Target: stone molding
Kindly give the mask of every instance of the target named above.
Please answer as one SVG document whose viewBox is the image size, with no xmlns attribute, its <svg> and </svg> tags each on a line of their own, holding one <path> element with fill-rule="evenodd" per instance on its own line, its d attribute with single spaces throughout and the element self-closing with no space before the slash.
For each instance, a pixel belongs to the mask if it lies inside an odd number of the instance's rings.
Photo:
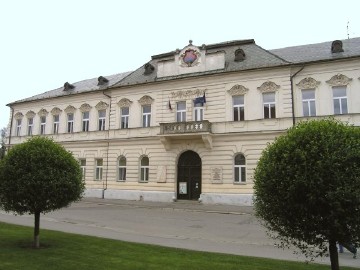
<svg viewBox="0 0 360 270">
<path fill-rule="evenodd" d="M 276 91 L 281 87 L 275 83 L 271 81 L 267 81 L 265 82 L 259 87 L 257 87 L 257 89 L 264 93 L 269 92 L 274 92 Z"/>
<path fill-rule="evenodd" d="M 117 103 L 120 108 L 126 107 L 130 107 L 130 106 L 132 102 L 131 100 L 130 102 L 130 100 L 126 98 L 123 98 Z"/>
<path fill-rule="evenodd" d="M 16 120 L 21 119 L 24 117 L 23 113 L 19 112 L 17 112 L 14 116 L 14 117 Z"/>
<path fill-rule="evenodd" d="M 59 115 L 62 111 L 60 108 L 56 107 L 52 109 L 51 112 L 52 115 Z"/>
<path fill-rule="evenodd" d="M 47 110 L 42 108 L 38 113 L 38 114 L 40 117 L 47 116 L 48 115 L 48 111 Z"/>
<path fill-rule="evenodd" d="M 67 113 L 73 113 L 77 110 L 76 109 L 74 106 L 70 105 L 69 106 L 68 105 L 64 111 Z"/>
<path fill-rule="evenodd" d="M 175 92 L 171 92 L 171 98 L 174 99 L 185 99 L 193 97 L 202 96 L 205 92 L 206 89 L 202 90 L 200 89 L 196 89 L 194 90 L 180 90 Z"/>
<path fill-rule="evenodd" d="M 98 110 L 106 110 L 108 106 L 108 104 L 102 101 L 101 101 L 94 107 Z"/>
<path fill-rule="evenodd" d="M 249 89 L 242 85 L 239 85 L 238 84 L 234 85 L 229 91 L 228 89 L 228 92 L 231 96 L 242 95 L 246 94 L 249 90 Z"/>
<path fill-rule="evenodd" d="M 31 110 L 27 112 L 26 115 L 27 118 L 31 118 L 35 117 L 36 113 L 33 111 Z"/>
<path fill-rule="evenodd" d="M 83 103 L 85 104 L 82 104 L 80 108 L 79 108 L 81 112 L 87 112 L 91 110 L 92 106 L 91 106 L 87 103 Z"/>
<path fill-rule="evenodd" d="M 307 77 L 303 79 L 297 84 L 295 85 L 297 86 L 301 89 L 312 89 L 317 88 L 318 85 L 319 87 L 320 81 L 316 81 L 314 78 L 311 77 Z"/>
<path fill-rule="evenodd" d="M 153 103 L 154 99 L 147 95 L 143 96 L 140 100 L 137 101 L 142 105 L 149 105 Z"/>
<path fill-rule="evenodd" d="M 349 78 L 345 75 L 341 74 L 336 74 L 338 75 L 335 75 L 329 80 L 325 82 L 332 86 L 341 86 L 348 85 L 352 79 L 353 78 Z"/>
</svg>

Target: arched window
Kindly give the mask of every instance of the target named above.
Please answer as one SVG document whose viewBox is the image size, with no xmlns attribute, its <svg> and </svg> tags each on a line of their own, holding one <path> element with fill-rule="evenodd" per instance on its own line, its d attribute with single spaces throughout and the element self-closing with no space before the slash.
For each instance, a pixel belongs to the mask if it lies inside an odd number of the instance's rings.
<svg viewBox="0 0 360 270">
<path fill-rule="evenodd" d="M 118 162 L 118 181 L 125 181 L 126 179 L 126 158 L 124 156 L 120 156 L 122 157 L 119 157 Z"/>
<path fill-rule="evenodd" d="M 246 162 L 245 158 L 243 154 L 237 154 L 234 159 L 234 182 L 237 183 L 242 183 L 246 182 Z"/>
<path fill-rule="evenodd" d="M 140 167 L 140 182 L 148 182 L 149 178 L 149 158 L 147 156 L 143 156 L 141 160 Z"/>
</svg>

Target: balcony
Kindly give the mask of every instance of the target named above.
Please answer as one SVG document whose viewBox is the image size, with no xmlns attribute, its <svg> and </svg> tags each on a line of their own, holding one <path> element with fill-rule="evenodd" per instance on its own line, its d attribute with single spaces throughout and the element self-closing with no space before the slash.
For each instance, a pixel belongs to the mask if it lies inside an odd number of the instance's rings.
<svg viewBox="0 0 360 270">
<path fill-rule="evenodd" d="M 211 127 L 211 123 L 207 120 L 201 121 L 180 122 L 164 123 L 160 123 L 160 139 L 164 146 L 167 151 L 171 148 L 171 141 L 176 140 L 185 139 L 192 140 L 197 139 L 201 139 L 205 145 L 206 149 L 211 149 L 212 147 Z"/>
</svg>

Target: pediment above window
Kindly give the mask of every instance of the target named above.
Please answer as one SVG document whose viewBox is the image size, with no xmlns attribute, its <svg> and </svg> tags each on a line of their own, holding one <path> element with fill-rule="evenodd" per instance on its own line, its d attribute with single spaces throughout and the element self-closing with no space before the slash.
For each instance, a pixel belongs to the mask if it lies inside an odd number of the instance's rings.
<svg viewBox="0 0 360 270">
<path fill-rule="evenodd" d="M 118 106 L 121 108 L 126 107 L 130 107 L 130 106 L 132 102 L 133 101 L 128 100 L 130 99 L 124 98 L 122 99 L 118 102 Z"/>
<path fill-rule="evenodd" d="M 257 87 L 257 89 L 264 93 L 269 92 L 274 92 L 276 91 L 281 87 L 275 83 L 271 81 L 266 81 L 268 82 L 264 82 L 260 87 Z"/>
<path fill-rule="evenodd" d="M 35 117 L 36 113 L 35 115 L 35 112 L 30 110 L 30 111 L 27 112 L 26 115 L 27 118 L 31 118 Z"/>
<path fill-rule="evenodd" d="M 24 117 L 23 113 L 19 112 L 17 112 L 14 116 L 14 118 L 18 120 L 18 119 L 22 119 Z"/>
<path fill-rule="evenodd" d="M 296 85 L 301 89 L 313 89 L 317 87 L 320 83 L 320 81 L 317 81 L 313 78 L 311 77 L 307 77 L 303 79 L 297 84 Z"/>
<path fill-rule="evenodd" d="M 353 78 L 349 78 L 345 75 L 341 74 L 336 74 L 338 75 L 335 75 L 329 80 L 325 82 L 332 86 L 341 86 L 348 85 L 352 79 Z"/>
<path fill-rule="evenodd" d="M 45 109 L 41 109 L 38 113 L 38 114 L 40 117 L 47 116 L 48 115 L 48 111 Z"/>
<path fill-rule="evenodd" d="M 137 101 L 142 105 L 149 105 L 153 103 L 154 99 L 147 95 L 143 96 L 140 100 Z"/>
<path fill-rule="evenodd" d="M 107 109 L 108 105 L 108 104 L 102 101 L 101 101 L 94 107 L 98 110 L 103 110 Z"/>
<path fill-rule="evenodd" d="M 67 113 L 73 113 L 77 110 L 76 109 L 74 106 L 71 105 L 67 106 L 67 107 L 64 111 Z"/>
<path fill-rule="evenodd" d="M 80 110 L 82 112 L 86 112 L 90 111 L 92 107 L 87 103 L 85 103 L 81 105 Z"/>
<path fill-rule="evenodd" d="M 171 99 L 186 99 L 201 96 L 204 94 L 206 89 L 202 90 L 200 89 L 196 89 L 194 90 L 180 90 L 175 92 L 171 92 Z"/>
<path fill-rule="evenodd" d="M 242 85 L 237 85 L 239 84 L 235 85 L 229 90 L 228 91 L 228 92 L 231 96 L 242 95 L 246 94 L 249 90 L 249 89 Z"/>
<path fill-rule="evenodd" d="M 52 109 L 51 112 L 52 115 L 59 115 L 62 111 L 60 108 L 56 107 Z"/>
</svg>

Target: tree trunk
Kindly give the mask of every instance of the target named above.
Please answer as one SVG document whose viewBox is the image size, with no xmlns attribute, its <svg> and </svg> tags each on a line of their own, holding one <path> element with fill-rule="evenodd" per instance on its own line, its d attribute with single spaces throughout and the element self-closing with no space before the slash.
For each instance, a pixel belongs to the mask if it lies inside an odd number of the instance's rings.
<svg viewBox="0 0 360 270">
<path fill-rule="evenodd" d="M 336 241 L 334 240 L 330 240 L 329 243 L 330 263 L 331 261 L 331 270 L 339 270 L 338 252 L 337 250 Z"/>
<path fill-rule="evenodd" d="M 34 246 L 35 248 L 39 248 L 40 246 L 39 236 L 40 220 L 40 212 L 36 211 L 35 214 L 35 218 L 34 235 Z"/>
</svg>

